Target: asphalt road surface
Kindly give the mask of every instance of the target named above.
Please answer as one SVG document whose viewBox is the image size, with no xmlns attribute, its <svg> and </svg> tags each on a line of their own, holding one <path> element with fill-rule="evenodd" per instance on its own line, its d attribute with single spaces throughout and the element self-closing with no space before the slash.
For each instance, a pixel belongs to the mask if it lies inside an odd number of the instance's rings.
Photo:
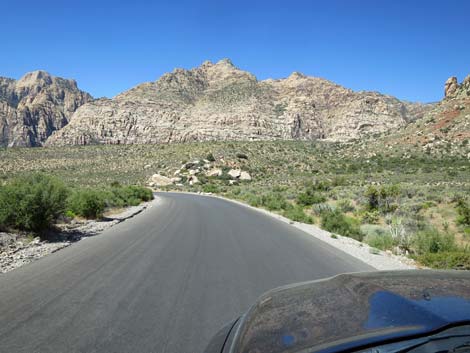
<svg viewBox="0 0 470 353">
<path fill-rule="evenodd" d="M 296 282 L 322 278 L 344 272 L 371 270 L 367 265 L 291 226 L 258 212 L 221 199 L 185 194 L 158 194 L 159 201 L 144 212 L 94 237 L 86 238 L 65 249 L 8 273 L 0 276 L 0 352 L 114 352 L 201 353 L 212 335 L 225 323 L 237 317 L 265 291 L 278 286 Z"/>
</svg>

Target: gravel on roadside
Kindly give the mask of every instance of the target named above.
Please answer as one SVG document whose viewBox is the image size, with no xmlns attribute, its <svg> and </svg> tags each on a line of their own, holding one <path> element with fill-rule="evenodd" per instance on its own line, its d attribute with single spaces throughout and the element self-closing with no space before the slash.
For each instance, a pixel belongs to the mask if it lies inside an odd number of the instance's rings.
<svg viewBox="0 0 470 353">
<path fill-rule="evenodd" d="M 152 202 L 147 202 L 140 205 L 129 207 L 118 213 L 100 220 L 73 220 L 69 223 L 56 225 L 57 231 L 52 236 L 53 240 L 43 241 L 38 237 L 32 238 L 26 234 L 4 233 L 0 233 L 0 274 L 8 272 L 64 248 L 85 237 L 97 235 L 115 225 L 138 214 L 147 208 Z"/>
</svg>

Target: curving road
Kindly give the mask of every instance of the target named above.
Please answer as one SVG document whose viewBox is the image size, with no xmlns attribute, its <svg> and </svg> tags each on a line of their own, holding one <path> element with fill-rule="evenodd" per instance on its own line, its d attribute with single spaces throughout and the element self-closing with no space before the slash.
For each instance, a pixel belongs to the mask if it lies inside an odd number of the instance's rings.
<svg viewBox="0 0 470 353">
<path fill-rule="evenodd" d="M 344 272 L 371 270 L 367 265 L 280 221 L 245 207 L 216 198 L 176 193 L 161 193 L 153 206 L 137 216 L 118 225 L 95 237 L 85 239 L 65 249 L 16 270 L 0 276 L 0 352 L 114 352 L 143 352 L 196 353 L 201 352 L 210 338 L 224 323 L 237 317 L 263 292 L 274 287 L 294 282 L 316 279 Z"/>
</svg>

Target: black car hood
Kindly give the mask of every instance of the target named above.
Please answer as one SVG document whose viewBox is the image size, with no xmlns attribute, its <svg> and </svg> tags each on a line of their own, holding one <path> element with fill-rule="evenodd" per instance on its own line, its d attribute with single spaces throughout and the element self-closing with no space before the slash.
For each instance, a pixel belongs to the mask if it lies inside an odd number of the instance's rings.
<svg viewBox="0 0 470 353">
<path fill-rule="evenodd" d="M 301 352 L 336 352 L 361 347 L 380 342 L 414 336 L 435 331 L 456 324 L 470 323 L 470 271 L 411 271 L 376 272 L 339 275 L 329 279 L 278 288 L 263 295 L 251 309 L 243 316 L 230 351 L 234 353 L 245 352 L 255 353 L 268 352 L 272 353 Z"/>
</svg>

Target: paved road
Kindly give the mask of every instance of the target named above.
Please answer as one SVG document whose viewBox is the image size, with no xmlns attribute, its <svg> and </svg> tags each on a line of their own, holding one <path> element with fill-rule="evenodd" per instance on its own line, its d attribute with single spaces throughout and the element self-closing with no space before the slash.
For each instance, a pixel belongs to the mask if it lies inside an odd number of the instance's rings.
<svg viewBox="0 0 470 353">
<path fill-rule="evenodd" d="M 36 262 L 0 276 L 0 352 L 142 352 L 197 353 L 202 351 L 210 337 L 226 322 L 238 316 L 263 292 L 274 287 L 294 282 L 321 278 L 343 272 L 371 269 L 359 261 L 286 224 L 255 211 L 220 199 L 184 194 L 158 194 L 160 199 L 152 208 L 96 237 L 88 238 Z"/>
</svg>

